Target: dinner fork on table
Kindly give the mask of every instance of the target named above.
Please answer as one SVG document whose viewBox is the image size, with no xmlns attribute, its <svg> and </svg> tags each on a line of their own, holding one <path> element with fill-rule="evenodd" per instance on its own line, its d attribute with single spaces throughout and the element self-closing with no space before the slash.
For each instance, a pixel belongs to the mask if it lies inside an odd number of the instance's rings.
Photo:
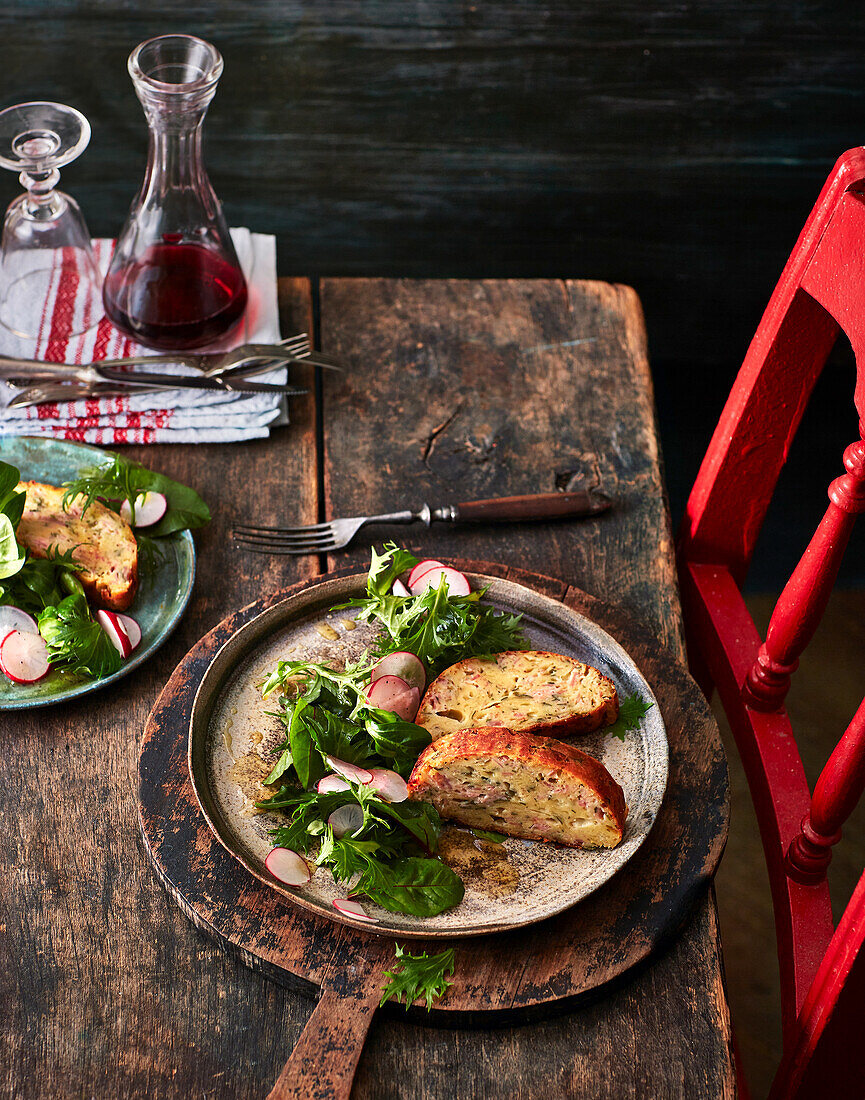
<svg viewBox="0 0 865 1100">
<path fill-rule="evenodd" d="M 602 492 L 592 489 L 572 492 L 562 492 L 498 498 L 447 505 L 434 509 L 424 503 L 418 511 L 408 510 L 386 514 L 335 519 L 327 522 L 297 527 L 273 527 L 237 525 L 231 530 L 235 543 L 241 548 L 263 553 L 290 555 L 299 555 L 334 551 L 347 546 L 362 527 L 372 524 L 407 524 L 420 522 L 427 526 L 436 521 L 464 523 L 488 523 L 512 521 L 536 521 L 596 515 L 609 509 L 613 501 Z"/>
</svg>

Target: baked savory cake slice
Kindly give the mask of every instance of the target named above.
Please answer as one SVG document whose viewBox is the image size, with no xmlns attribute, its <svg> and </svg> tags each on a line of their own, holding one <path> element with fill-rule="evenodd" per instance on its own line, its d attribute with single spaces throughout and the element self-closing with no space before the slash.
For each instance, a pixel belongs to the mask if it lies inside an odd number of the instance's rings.
<svg viewBox="0 0 865 1100">
<path fill-rule="evenodd" d="M 18 491 L 26 491 L 25 508 L 16 533 L 17 539 L 34 557 L 45 558 L 51 554 L 72 551 L 73 560 L 83 567 L 78 576 L 87 594 L 97 605 L 122 612 L 132 604 L 138 584 L 138 548 L 132 529 L 120 516 L 96 500 L 81 514 L 86 497 L 80 496 L 70 503 L 68 511 L 62 509 L 64 489 L 28 480 L 18 484 Z"/>
<path fill-rule="evenodd" d="M 618 715 L 618 697 L 613 683 L 596 669 L 563 655 L 536 651 L 507 651 L 488 658 L 468 658 L 445 670 L 426 690 L 415 721 L 429 731 L 433 740 L 460 728 L 494 726 L 503 726 L 514 731 L 535 732 L 556 737 L 591 731 L 615 721 Z"/>
<path fill-rule="evenodd" d="M 499 728 L 457 730 L 441 737 L 422 752 L 409 779 L 409 798 L 432 803 L 444 819 L 525 839 L 547 840 L 578 848 L 612 848 L 621 841 L 627 810 L 622 789 L 600 762 L 571 745 L 553 739 Z"/>
</svg>

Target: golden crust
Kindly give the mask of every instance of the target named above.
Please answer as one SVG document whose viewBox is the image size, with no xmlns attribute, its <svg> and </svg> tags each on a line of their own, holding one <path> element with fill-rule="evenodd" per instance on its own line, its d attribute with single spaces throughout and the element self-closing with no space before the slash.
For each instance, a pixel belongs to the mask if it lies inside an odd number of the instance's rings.
<svg viewBox="0 0 865 1100">
<path fill-rule="evenodd" d="M 90 599 L 99 606 L 118 611 L 126 610 L 133 602 L 138 586 L 137 543 L 131 528 L 119 515 L 96 500 L 82 514 L 83 497 L 76 498 L 65 512 L 62 506 L 63 489 L 37 482 L 19 482 L 18 489 L 26 492 L 25 509 L 16 533 L 17 539 L 34 557 L 47 558 L 50 551 L 61 553 L 72 550 L 75 561 L 84 567 L 78 576 Z"/>
<path fill-rule="evenodd" d="M 612 831 L 611 839 L 602 846 L 613 846 L 621 840 L 627 814 L 627 808 L 622 788 L 599 761 L 572 745 L 546 737 L 494 727 L 463 729 L 444 735 L 425 749 L 416 763 L 408 782 L 409 798 L 431 802 L 451 819 L 474 825 L 470 806 L 468 817 L 453 806 L 453 798 L 443 792 L 441 778 L 450 767 L 468 763 L 479 763 L 486 766 L 489 779 L 495 781 L 497 771 L 511 763 L 534 773 L 556 776 L 557 789 L 553 791 L 553 799 L 573 783 L 581 785 L 591 793 L 604 813 L 606 826 Z M 529 829 L 504 819 L 495 826 L 507 834 L 532 839 L 551 839 L 574 846 L 583 846 L 580 842 L 569 842 L 560 836 Z M 477 784 L 478 799 L 488 799 L 488 782 L 482 777 Z M 561 797 L 558 806 L 567 810 L 567 798 Z"/>
<path fill-rule="evenodd" d="M 428 687 L 421 702 L 415 722 L 429 731 L 434 740 L 459 728 L 501 725 L 516 731 L 561 737 L 590 732 L 614 722 L 618 716 L 618 696 L 612 681 L 594 668 L 567 656 L 543 651 L 524 651 L 512 650 L 497 654 L 490 658 L 467 658 L 446 669 Z"/>
</svg>

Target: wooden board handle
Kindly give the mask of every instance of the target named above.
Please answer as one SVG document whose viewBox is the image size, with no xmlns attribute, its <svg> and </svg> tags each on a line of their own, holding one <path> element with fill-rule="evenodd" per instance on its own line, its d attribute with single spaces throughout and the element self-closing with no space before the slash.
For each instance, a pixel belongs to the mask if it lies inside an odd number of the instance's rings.
<svg viewBox="0 0 865 1100">
<path fill-rule="evenodd" d="M 538 520 L 593 515 L 604 511 L 610 507 L 611 499 L 598 491 L 560 492 L 499 498 L 461 503 L 456 506 L 456 520 L 466 522 L 490 522 L 514 520 Z"/>
<path fill-rule="evenodd" d="M 328 988 L 324 990 L 293 1051 L 266 1100 L 349 1100 L 356 1069 L 380 995 L 380 977 L 374 973 L 366 984 L 347 994 Z"/>
</svg>

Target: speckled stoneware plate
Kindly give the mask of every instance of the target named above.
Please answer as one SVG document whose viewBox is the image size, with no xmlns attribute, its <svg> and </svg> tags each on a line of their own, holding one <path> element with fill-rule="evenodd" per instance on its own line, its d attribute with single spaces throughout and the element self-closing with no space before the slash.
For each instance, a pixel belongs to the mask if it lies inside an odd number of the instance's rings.
<svg viewBox="0 0 865 1100">
<path fill-rule="evenodd" d="M 142 630 L 142 641 L 120 670 L 109 676 L 94 680 L 83 681 L 53 670 L 42 680 L 30 685 L 18 685 L 0 673 L 0 710 L 24 709 L 64 702 L 100 689 L 126 675 L 149 658 L 167 638 L 183 614 L 192 592 L 195 570 L 194 544 L 190 533 L 186 531 L 161 539 L 166 559 L 152 578 L 144 578 L 129 613 L 136 619 Z M 0 459 L 17 467 L 23 480 L 37 480 L 48 484 L 59 485 L 77 476 L 82 469 L 105 461 L 106 452 L 100 448 L 60 440 L 32 437 L 0 437 Z"/>
<path fill-rule="evenodd" d="M 269 794 L 261 784 L 276 758 L 273 748 L 283 740 L 282 727 L 260 696 L 260 687 L 279 658 L 340 662 L 357 657 L 373 636 L 372 628 L 354 624 L 349 609 L 335 612 L 331 608 L 364 591 L 365 574 L 326 580 L 268 609 L 241 629 L 215 656 L 197 691 L 190 723 L 189 762 L 192 781 L 204 815 L 216 836 L 250 873 L 300 906 L 340 923 L 358 923 L 337 913 L 330 903 L 345 892 L 336 888 L 328 872 L 319 870 L 304 889 L 287 888 L 271 876 L 263 863 L 272 845 L 268 834 L 280 818 L 255 812 L 254 801 Z M 364 900 L 364 909 L 381 923 L 362 925 L 367 931 L 403 937 L 461 937 L 515 928 L 555 915 L 597 890 L 631 858 L 648 835 L 660 807 L 667 779 L 667 738 L 657 703 L 624 742 L 602 731 L 579 737 L 578 746 L 600 760 L 623 787 L 629 811 L 623 842 L 615 849 L 592 852 L 510 838 L 501 844 L 476 839 L 466 830 L 449 827 L 442 834 L 440 853 L 462 877 L 466 888 L 464 900 L 451 910 L 429 919 L 390 913 Z M 526 633 L 534 648 L 569 655 L 595 666 L 613 679 L 621 698 L 637 693 L 654 703 L 650 688 L 625 650 L 600 627 L 558 602 L 510 581 L 469 573 L 473 588 L 490 585 L 485 600 L 500 610 L 523 613 Z"/>
</svg>

